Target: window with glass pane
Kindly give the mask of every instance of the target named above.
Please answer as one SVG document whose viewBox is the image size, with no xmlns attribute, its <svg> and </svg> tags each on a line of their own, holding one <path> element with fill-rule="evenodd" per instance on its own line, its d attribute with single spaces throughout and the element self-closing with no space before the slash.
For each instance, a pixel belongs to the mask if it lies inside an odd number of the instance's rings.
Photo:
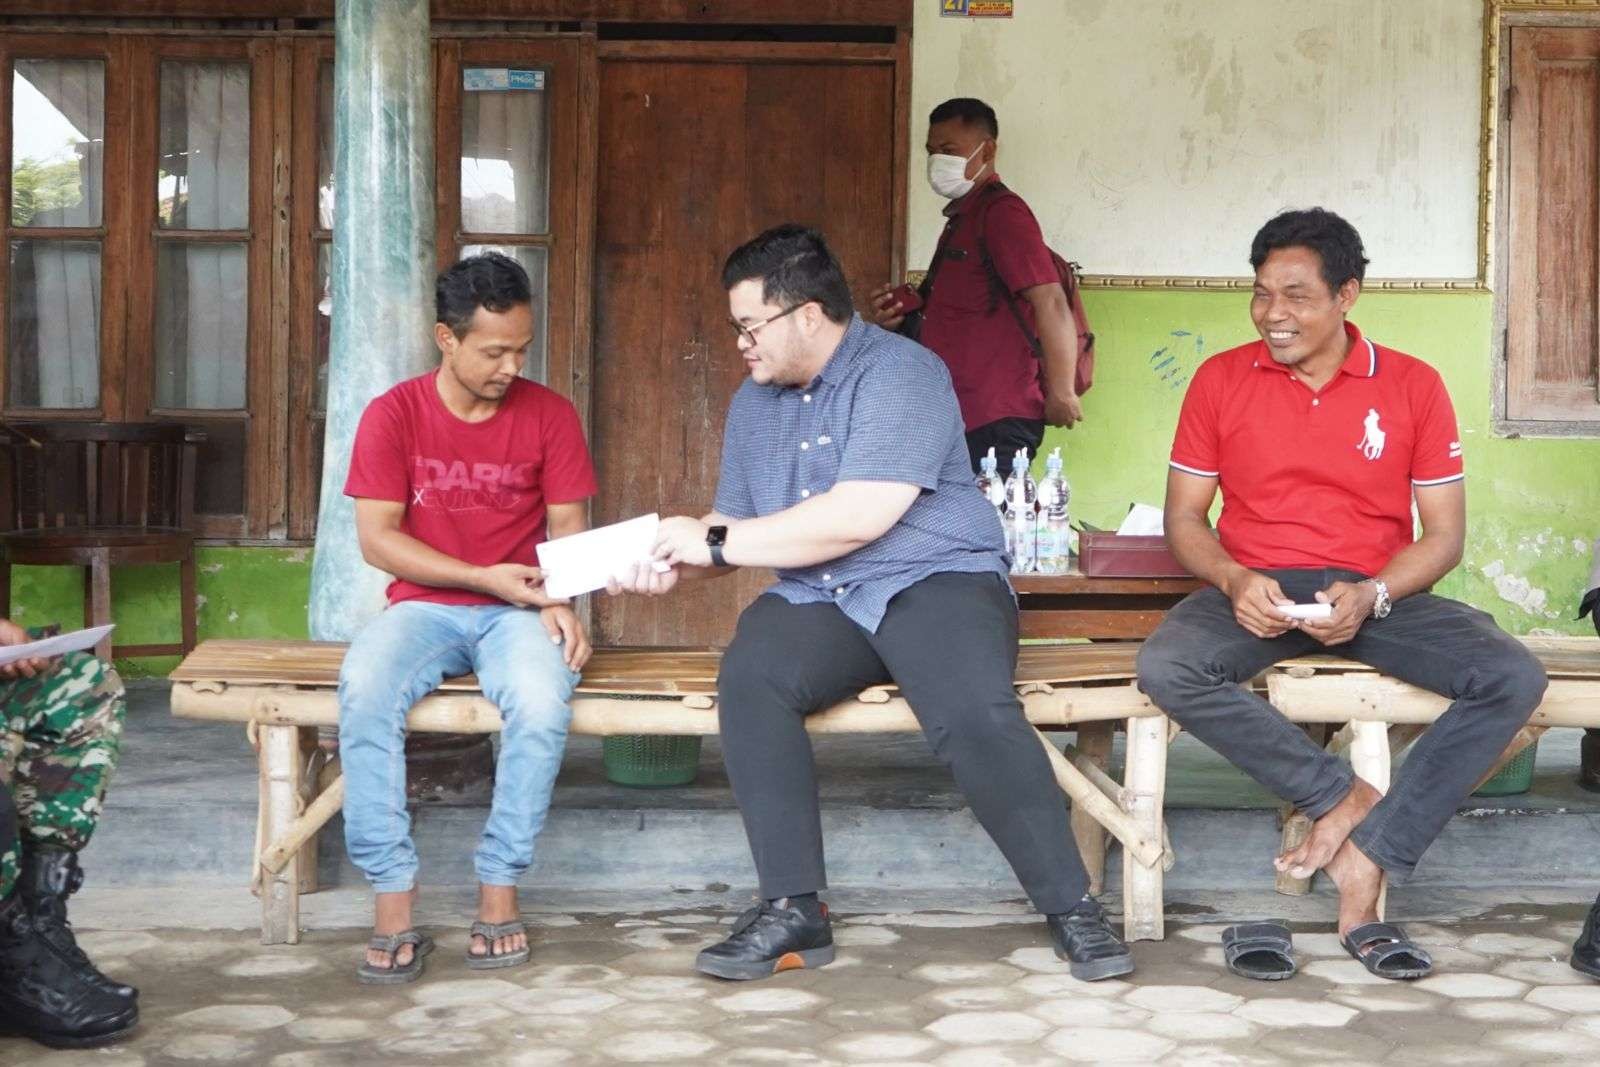
<svg viewBox="0 0 1600 1067">
<path fill-rule="evenodd" d="M 65 241 L 25 239 L 10 242 L 10 288 L 8 306 L 8 403 L 14 407 L 59 408 L 95 408 L 99 405 L 101 258 L 98 241 Z"/>
<path fill-rule="evenodd" d="M 491 251 L 502 253 L 517 261 L 528 274 L 532 296 L 531 305 L 534 318 L 534 335 L 521 375 L 536 382 L 545 383 L 547 378 L 548 298 L 548 250 L 543 246 L 478 244 L 465 246 L 462 250 L 462 258 Z"/>
<path fill-rule="evenodd" d="M 319 65 L 318 92 L 318 154 L 317 227 L 323 230 L 332 230 L 334 223 L 334 134 L 335 126 L 333 113 L 334 99 L 333 64 L 325 62 Z"/>
<path fill-rule="evenodd" d="M 163 61 L 160 69 L 160 152 L 158 178 L 158 215 L 162 227 L 176 229 L 243 229 L 248 226 L 250 137 L 250 71 L 245 62 Z"/>
<path fill-rule="evenodd" d="M 14 227 L 98 227 L 101 223 L 104 134 L 104 63 L 98 60 L 16 59 L 12 91 L 12 183 L 11 222 Z"/>
<path fill-rule="evenodd" d="M 246 394 L 248 268 L 246 243 L 162 242 L 158 248 L 155 338 L 154 403 L 163 409 L 244 409 Z"/>
<path fill-rule="evenodd" d="M 325 415 L 328 384 L 332 305 L 331 286 L 331 244 L 326 241 L 317 241 L 317 303 L 313 311 L 315 322 L 313 330 L 315 347 L 313 354 L 315 362 L 312 406 L 314 414 L 319 417 Z"/>
<path fill-rule="evenodd" d="M 461 124 L 461 228 L 464 233 L 495 234 L 540 234 L 548 232 L 548 106 L 545 88 L 546 71 L 534 69 L 468 68 L 464 72 Z"/>
</svg>

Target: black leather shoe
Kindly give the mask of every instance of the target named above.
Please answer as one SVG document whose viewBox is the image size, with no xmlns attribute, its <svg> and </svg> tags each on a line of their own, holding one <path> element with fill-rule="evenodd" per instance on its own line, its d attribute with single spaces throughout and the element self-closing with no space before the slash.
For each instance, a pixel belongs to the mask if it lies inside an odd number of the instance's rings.
<svg viewBox="0 0 1600 1067">
<path fill-rule="evenodd" d="M 827 908 L 819 902 L 796 902 L 784 898 L 765 902 L 739 916 L 728 939 L 699 952 L 695 968 L 702 973 L 725 979 L 742 980 L 765 978 L 781 971 L 820 967 L 833 961 L 835 954 Z"/>
<path fill-rule="evenodd" d="M 37 934 L 20 895 L 15 895 L 0 907 L 0 1032 L 20 1035 L 52 1048 L 88 1048 L 106 1044 L 132 1031 L 138 1020 L 137 1004 L 93 986 L 52 944 Z"/>
<path fill-rule="evenodd" d="M 1576 970 L 1600 980 L 1600 899 L 1597 899 L 1589 912 L 1584 926 L 1574 946 L 1570 959 L 1571 966 Z"/>
<path fill-rule="evenodd" d="M 49 847 L 29 847 L 23 853 L 19 887 L 36 934 L 46 941 L 94 987 L 130 1001 L 137 1001 L 137 988 L 114 980 L 100 972 L 78 946 L 67 918 L 67 898 L 81 887 L 84 876 L 75 853 L 63 848 Z"/>
<path fill-rule="evenodd" d="M 1134 969 L 1132 954 L 1126 945 L 1114 932 L 1106 920 L 1104 908 L 1090 896 L 1068 912 L 1046 916 L 1057 957 L 1069 962 L 1071 976 L 1082 981 L 1098 981 L 1131 973 Z"/>
</svg>

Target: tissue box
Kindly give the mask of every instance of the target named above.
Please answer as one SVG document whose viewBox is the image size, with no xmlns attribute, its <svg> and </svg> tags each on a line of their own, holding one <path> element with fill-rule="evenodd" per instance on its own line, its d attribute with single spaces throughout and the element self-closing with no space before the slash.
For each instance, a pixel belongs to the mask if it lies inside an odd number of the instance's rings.
<svg viewBox="0 0 1600 1067">
<path fill-rule="evenodd" d="M 1094 577 L 1191 577 L 1170 553 L 1163 536 L 1126 535 L 1109 532 L 1085 532 L 1080 533 L 1080 555 L 1079 568 L 1084 575 Z"/>
</svg>

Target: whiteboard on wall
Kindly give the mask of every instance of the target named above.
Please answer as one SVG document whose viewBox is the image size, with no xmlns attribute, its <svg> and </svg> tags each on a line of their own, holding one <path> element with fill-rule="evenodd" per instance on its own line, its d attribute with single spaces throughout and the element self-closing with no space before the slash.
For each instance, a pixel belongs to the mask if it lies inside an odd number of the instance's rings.
<svg viewBox="0 0 1600 1067">
<path fill-rule="evenodd" d="M 1267 218 L 1285 208 L 1322 205 L 1349 218 L 1363 235 L 1374 279 L 1477 277 L 1483 0 L 1020 0 L 1012 20 L 942 19 L 930 0 L 918 6 L 914 28 L 910 264 L 925 265 L 938 232 L 940 204 L 923 180 L 925 119 L 932 106 L 952 96 L 976 96 L 995 106 L 1001 126 L 999 172 L 1033 207 L 1050 242 L 1093 274 L 1169 277 L 1247 275 L 1250 238 Z"/>
</svg>

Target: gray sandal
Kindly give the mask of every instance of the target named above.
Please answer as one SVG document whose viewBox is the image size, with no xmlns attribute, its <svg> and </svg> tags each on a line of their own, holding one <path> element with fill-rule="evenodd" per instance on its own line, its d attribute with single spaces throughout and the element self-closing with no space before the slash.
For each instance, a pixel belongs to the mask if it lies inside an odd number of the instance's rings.
<svg viewBox="0 0 1600 1067">
<path fill-rule="evenodd" d="M 502 923 L 472 922 L 469 934 L 469 945 L 465 956 L 469 969 L 483 970 L 506 968 L 526 963 L 531 958 L 531 944 L 526 944 L 519 950 L 496 954 L 493 942 L 498 939 L 526 933 L 526 926 L 520 919 Z M 483 937 L 487 951 L 482 956 L 471 953 L 471 936 Z"/>
<path fill-rule="evenodd" d="M 391 965 L 387 967 L 376 966 L 363 959 L 357 970 L 359 981 L 364 984 L 401 984 L 415 981 L 421 975 L 425 958 L 434 948 L 433 939 L 412 929 L 395 934 L 375 936 L 368 943 L 368 949 L 386 952 L 390 955 Z M 412 958 L 408 963 L 402 965 L 397 962 L 400 947 L 407 944 L 414 946 Z"/>
<path fill-rule="evenodd" d="M 1242 977 L 1265 981 L 1287 980 L 1296 974 L 1297 966 L 1293 956 L 1292 933 L 1281 920 L 1233 925 L 1225 929 L 1222 934 L 1225 963 L 1229 971 Z"/>
<path fill-rule="evenodd" d="M 1389 923 L 1375 922 L 1356 927 L 1341 939 L 1341 945 L 1372 974 L 1384 978 L 1398 980 L 1413 980 L 1428 976 L 1432 969 L 1431 957 L 1407 937 L 1399 927 Z"/>
</svg>

